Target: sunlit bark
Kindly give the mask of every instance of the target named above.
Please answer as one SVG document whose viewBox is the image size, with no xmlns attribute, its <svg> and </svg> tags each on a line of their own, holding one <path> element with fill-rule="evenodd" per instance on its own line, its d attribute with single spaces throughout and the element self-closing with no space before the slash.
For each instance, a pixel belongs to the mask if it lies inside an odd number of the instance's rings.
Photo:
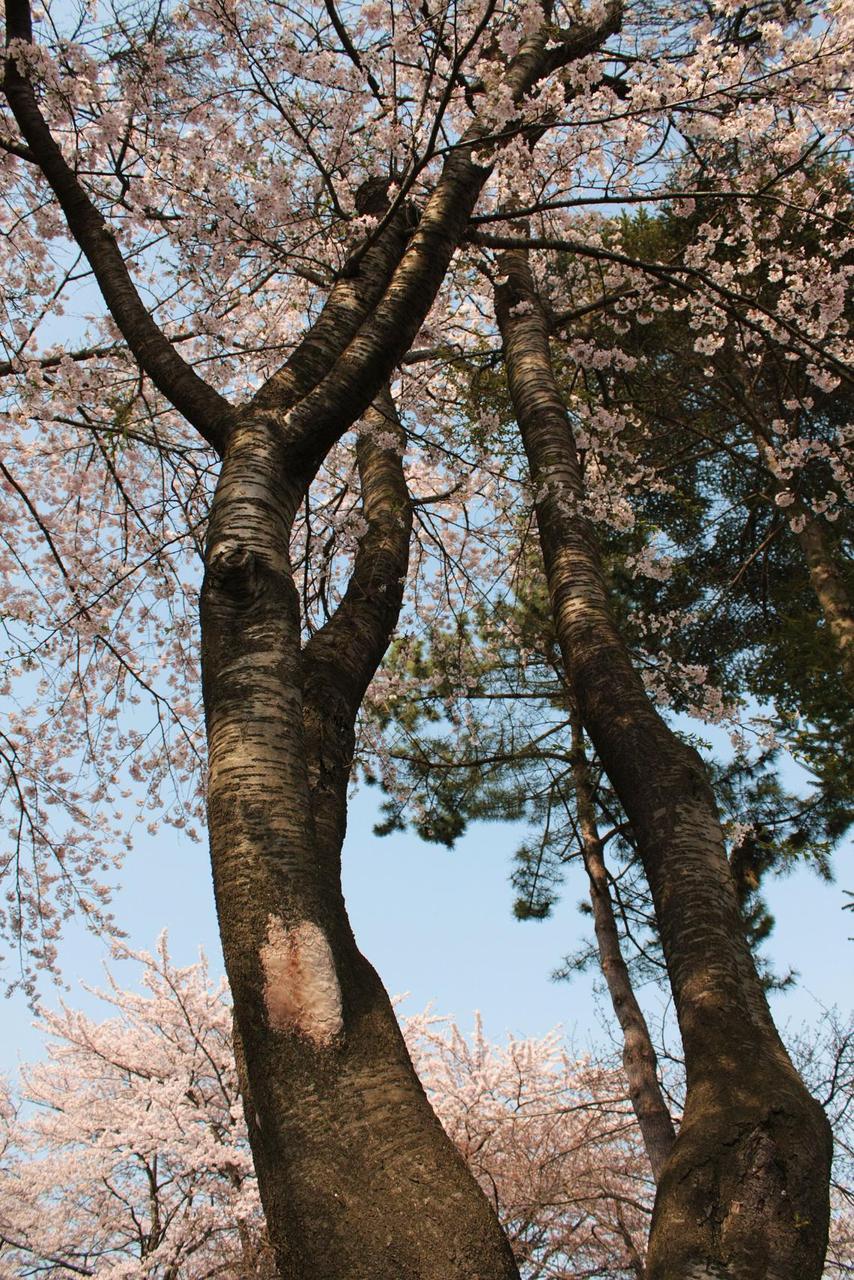
<svg viewBox="0 0 854 1280">
<path fill-rule="evenodd" d="M 255 422 L 234 432 L 218 492 L 203 605 L 204 665 L 210 749 L 210 829 L 218 912 L 234 1000 L 249 1131 L 273 1248 L 283 1277 L 515 1277 L 513 1257 L 487 1201 L 433 1114 L 410 1063 L 390 1002 L 376 973 L 356 947 L 340 889 L 340 860 L 357 709 L 396 624 L 407 569 L 411 510 L 401 469 L 402 433 L 387 392 L 367 416 L 367 425 L 397 439 L 390 449 L 363 435 L 357 452 L 366 525 L 345 597 L 328 623 L 300 649 L 299 615 L 285 538 L 293 514 L 279 497 L 288 492 L 280 439 Z"/>
<path fill-rule="evenodd" d="M 647 1264 L 649 1280 L 779 1280 L 793 1276 L 819 1280 L 827 1239 L 830 1136 L 825 1116 L 803 1086 L 776 1032 L 744 935 L 713 795 L 699 755 L 676 737 L 652 708 L 614 621 L 592 527 L 579 511 L 584 488 L 570 422 L 551 365 L 547 324 L 523 249 L 502 254 L 504 281 L 495 293 L 510 389 L 530 467 L 540 535 L 559 643 L 582 719 L 634 829 L 653 899 L 685 1051 L 688 1090 L 683 1123 L 659 1183 Z"/>
</svg>

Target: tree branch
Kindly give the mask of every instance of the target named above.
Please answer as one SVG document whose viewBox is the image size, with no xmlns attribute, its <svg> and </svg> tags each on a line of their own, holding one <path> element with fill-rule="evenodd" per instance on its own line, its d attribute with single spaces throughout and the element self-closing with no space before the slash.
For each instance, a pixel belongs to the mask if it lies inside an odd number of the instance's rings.
<svg viewBox="0 0 854 1280">
<path fill-rule="evenodd" d="M 30 148 L 24 144 L 4 135 L 0 137 L 0 150 L 16 156 L 30 163 L 34 164 L 38 163 L 35 155 Z"/>
<path fill-rule="evenodd" d="M 342 274 L 334 283 L 318 318 L 283 365 L 261 386 L 252 399 L 253 407 L 283 412 L 314 389 L 344 350 L 379 301 L 403 253 L 414 224 L 413 212 L 407 209 L 386 228 L 352 274 Z"/>
<path fill-rule="evenodd" d="M 311 701 L 313 688 L 321 677 L 325 684 L 333 679 L 340 693 L 344 691 L 354 721 L 366 688 L 379 666 L 396 624 L 400 609 L 408 566 L 412 510 L 402 466 L 405 435 L 388 387 L 383 389 L 365 416 L 365 428 L 357 441 L 357 463 L 362 487 L 362 511 L 368 527 L 359 544 L 347 591 L 332 617 L 308 641 L 303 652 L 306 700 Z"/>
<path fill-rule="evenodd" d="M 720 298 L 724 306 L 746 326 L 759 334 L 767 341 L 769 336 L 760 325 L 743 314 L 743 307 L 759 312 L 773 324 L 785 330 L 791 339 L 790 349 L 797 350 L 797 343 L 807 348 L 845 381 L 854 383 L 854 373 L 847 365 L 799 330 L 796 326 L 766 308 L 755 298 L 745 297 L 716 281 L 701 269 L 678 263 L 653 263 L 616 251 L 588 245 L 583 242 L 558 237 L 502 236 L 472 230 L 465 236 L 469 242 L 502 250 L 525 250 L 536 249 L 567 253 L 621 264 L 645 273 L 685 291 L 692 291 L 687 281 L 697 281 Z"/>
<path fill-rule="evenodd" d="M 152 317 L 136 289 L 110 229 L 63 156 L 38 105 L 31 82 L 12 53 L 7 54 L 4 84 L 5 94 L 20 129 L 34 157 L 63 210 L 69 229 L 89 262 L 110 311 L 141 368 L 178 411 L 182 413 L 210 445 L 221 453 L 225 446 L 232 409 L 228 401 L 196 374 L 192 367 L 179 356 Z M 14 41 L 33 44 L 31 13 L 28 0 L 7 0 L 7 47 Z"/>
<path fill-rule="evenodd" d="M 365 68 L 360 55 L 355 47 L 349 34 L 335 7 L 334 0 L 324 0 L 327 12 L 344 50 L 356 68 L 364 74 L 366 81 L 374 96 L 381 105 L 385 105 L 382 93 L 379 84 L 370 70 Z"/>
<path fill-rule="evenodd" d="M 95 1276 L 95 1271 L 72 1262 L 65 1258 L 39 1250 L 23 1241 L 17 1240 L 3 1233 L 0 1237 L 0 1243 L 5 1243 L 11 1247 L 33 1255 L 36 1259 L 43 1259 L 47 1262 L 54 1264 L 80 1275 L 87 1276 Z"/>
<path fill-rule="evenodd" d="M 453 254 L 463 237 L 469 218 L 492 165 L 478 157 L 489 129 L 477 120 L 448 155 L 420 221 L 380 298 L 334 364 L 308 395 L 288 413 L 286 426 L 291 464 L 313 472 L 332 443 L 366 408 L 407 352 L 437 292 Z M 514 102 L 519 102 L 543 78 L 548 34 L 545 26 L 524 40 L 507 68 L 506 81 Z M 579 29 L 573 47 L 577 58 L 593 52 L 619 25 L 620 7 L 612 2 L 600 23 Z"/>
</svg>

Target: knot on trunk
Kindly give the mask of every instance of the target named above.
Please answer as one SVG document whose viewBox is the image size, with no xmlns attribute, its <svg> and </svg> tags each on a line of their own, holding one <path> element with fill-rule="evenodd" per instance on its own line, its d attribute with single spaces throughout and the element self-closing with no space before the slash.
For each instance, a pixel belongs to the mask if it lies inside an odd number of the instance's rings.
<svg viewBox="0 0 854 1280">
<path fill-rule="evenodd" d="M 378 216 L 387 212 L 390 207 L 389 189 L 394 181 L 391 176 L 373 176 L 362 182 L 355 193 L 354 201 L 357 212 L 362 215 L 373 215 Z"/>
<path fill-rule="evenodd" d="M 208 570 L 211 583 L 216 589 L 227 594 L 237 603 L 246 603 L 256 594 L 258 579 L 258 563 L 256 555 L 251 549 L 240 543 L 223 542 L 212 551 L 209 561 Z"/>
</svg>

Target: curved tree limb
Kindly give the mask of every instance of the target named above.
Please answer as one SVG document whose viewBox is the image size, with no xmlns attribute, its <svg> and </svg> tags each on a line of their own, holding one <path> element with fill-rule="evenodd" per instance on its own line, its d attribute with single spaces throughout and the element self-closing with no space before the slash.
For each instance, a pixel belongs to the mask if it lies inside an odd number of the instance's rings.
<svg viewBox="0 0 854 1280">
<path fill-rule="evenodd" d="M 64 158 L 39 107 L 30 80 L 15 58 L 13 42 L 33 44 L 32 21 L 28 0 L 6 0 L 7 52 L 4 85 L 6 97 L 27 145 L 60 204 L 70 230 L 90 264 L 105 301 L 135 358 L 152 382 L 218 453 L 224 450 L 231 413 L 230 403 L 205 381 L 181 357 L 153 319 L 135 287 L 112 232 Z"/>
</svg>

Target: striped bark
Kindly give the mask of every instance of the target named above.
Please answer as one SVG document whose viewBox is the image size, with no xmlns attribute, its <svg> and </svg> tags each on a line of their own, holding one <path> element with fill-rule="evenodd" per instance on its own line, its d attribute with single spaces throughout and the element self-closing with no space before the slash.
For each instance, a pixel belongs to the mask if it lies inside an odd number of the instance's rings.
<svg viewBox="0 0 854 1280">
<path fill-rule="evenodd" d="M 687 1092 L 683 1123 L 658 1185 L 647 1265 L 649 1280 L 819 1280 L 827 1241 L 830 1132 L 825 1115 L 803 1086 L 776 1032 L 744 934 L 714 798 L 699 755 L 670 731 L 651 705 L 615 624 L 593 530 L 580 513 L 583 484 L 570 421 L 553 373 L 546 322 L 524 250 L 502 254 L 503 284 L 495 291 L 510 390 L 529 463 L 539 531 L 559 644 L 583 723 L 632 824 L 652 895 L 685 1051 Z"/>
<path fill-rule="evenodd" d="M 283 467 L 282 436 L 262 419 L 238 424 L 229 443 L 215 506 L 203 600 L 204 670 L 210 758 L 209 811 L 215 888 L 225 959 L 234 998 L 243 1089 L 250 1135 L 272 1247 L 285 1280 L 476 1280 L 517 1280 L 512 1253 L 483 1194 L 439 1124 L 413 1071 L 385 989 L 353 939 L 339 880 L 356 713 L 395 626 L 407 568 L 411 513 L 399 452 L 364 437 L 357 448 L 367 530 L 361 541 L 347 593 L 330 621 L 301 648 L 298 607 L 286 542 L 296 500 Z M 368 414 L 368 422 L 401 435 L 388 394 Z"/>
</svg>

